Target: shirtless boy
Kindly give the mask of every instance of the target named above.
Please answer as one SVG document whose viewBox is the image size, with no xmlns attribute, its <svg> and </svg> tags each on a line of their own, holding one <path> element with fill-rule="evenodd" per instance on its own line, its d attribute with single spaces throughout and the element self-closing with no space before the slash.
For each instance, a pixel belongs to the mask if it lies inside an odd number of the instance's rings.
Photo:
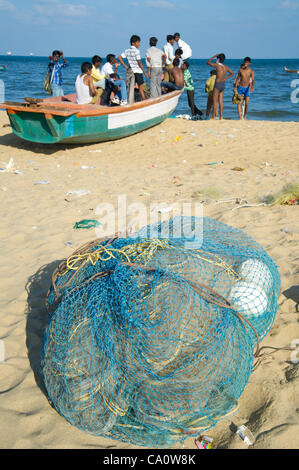
<svg viewBox="0 0 299 470">
<path fill-rule="evenodd" d="M 161 84 L 162 88 L 166 88 L 168 92 L 174 91 L 177 90 L 182 90 L 184 87 L 184 76 L 183 72 L 181 68 L 179 68 L 180 62 L 179 58 L 175 58 L 173 62 L 173 69 L 169 70 L 170 82 L 165 82 L 164 80 Z"/>
<path fill-rule="evenodd" d="M 242 64 L 235 81 L 234 86 L 234 92 L 245 97 L 245 105 L 244 120 L 246 120 L 249 106 L 250 96 L 250 92 L 254 92 L 255 82 L 255 74 L 251 67 L 251 59 L 248 57 L 246 57 L 243 64 Z M 238 109 L 239 119 L 242 120 L 242 103 L 238 103 Z"/>
<path fill-rule="evenodd" d="M 233 77 L 234 73 L 230 68 L 224 65 L 225 58 L 226 58 L 224 54 L 216 54 L 212 58 L 208 60 L 207 64 L 212 67 L 216 69 L 216 79 L 215 86 L 213 94 L 213 120 L 218 116 L 218 109 L 220 106 L 220 119 L 224 118 L 223 117 L 223 100 L 226 81 L 232 77 Z M 216 63 L 212 62 L 216 57 Z"/>
</svg>

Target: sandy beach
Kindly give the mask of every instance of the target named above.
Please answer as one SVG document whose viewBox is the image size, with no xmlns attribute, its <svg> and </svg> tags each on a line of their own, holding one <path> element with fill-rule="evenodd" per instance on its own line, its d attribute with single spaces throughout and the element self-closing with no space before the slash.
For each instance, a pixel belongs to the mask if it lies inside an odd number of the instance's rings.
<svg viewBox="0 0 299 470">
<path fill-rule="evenodd" d="M 279 192 L 286 183 L 299 182 L 299 124 L 290 122 L 188 121 L 181 119 L 169 119 L 162 124 L 137 135 L 118 141 L 75 147 L 38 145 L 23 141 L 12 134 L 6 113 L 0 111 L 0 168 L 12 158 L 14 171 L 0 173 L 1 219 L 1 261 L 0 336 L 5 351 L 4 360 L 0 365 L 0 413 L 2 425 L 0 431 L 0 448 L 21 449 L 101 448 L 120 449 L 134 448 L 128 444 L 91 436 L 72 427 L 50 406 L 42 390 L 39 365 L 43 332 L 48 320 L 44 302 L 54 268 L 77 248 L 96 237 L 95 230 L 73 230 L 74 224 L 83 219 L 97 219 L 96 207 L 103 202 L 116 205 L 118 195 L 126 195 L 128 203 L 164 203 L 170 205 L 176 202 L 203 201 L 205 215 L 245 231 L 264 247 L 278 266 L 282 282 L 278 316 L 271 331 L 261 346 L 288 347 L 296 340 L 299 348 L 299 206 L 262 206 L 262 197 Z M 238 412 L 206 433 L 214 438 L 218 448 L 243 449 L 248 448 L 231 429 L 231 424 L 247 426 L 256 438 L 254 449 L 287 449 L 299 447 L 299 364 L 292 363 L 290 351 L 279 351 L 263 360 L 252 376 L 240 400 Z M 91 193 L 78 197 L 67 193 L 86 189 Z M 185 441 L 185 448 L 196 449 L 192 438 Z M 239 208 L 247 204 L 255 207 Z"/>
</svg>

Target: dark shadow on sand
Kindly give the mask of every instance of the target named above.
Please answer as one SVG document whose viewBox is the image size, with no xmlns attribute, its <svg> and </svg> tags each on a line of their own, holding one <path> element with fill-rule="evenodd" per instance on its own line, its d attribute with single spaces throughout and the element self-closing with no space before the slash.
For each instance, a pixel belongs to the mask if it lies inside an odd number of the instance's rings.
<svg viewBox="0 0 299 470">
<path fill-rule="evenodd" d="M 288 299 L 290 299 L 296 303 L 296 311 L 299 312 L 299 285 L 295 286 L 293 286 L 282 293 Z"/>
<path fill-rule="evenodd" d="M 93 145 L 96 143 L 86 144 L 41 144 L 27 141 L 20 138 L 14 134 L 10 133 L 0 137 L 0 145 L 6 146 L 33 152 L 33 153 L 40 154 L 47 156 L 53 155 L 59 151 L 64 151 L 68 149 L 90 147 L 88 146 Z"/>
<path fill-rule="evenodd" d="M 34 374 L 37 385 L 47 397 L 47 394 L 43 383 L 40 366 L 44 333 L 49 321 L 49 315 L 45 305 L 46 295 L 50 286 L 53 272 L 61 262 L 61 261 L 55 261 L 42 267 L 33 275 L 27 280 L 26 289 L 28 295 L 27 302 L 27 311 L 25 312 L 27 316 L 26 329 L 26 343 L 29 361 Z"/>
</svg>

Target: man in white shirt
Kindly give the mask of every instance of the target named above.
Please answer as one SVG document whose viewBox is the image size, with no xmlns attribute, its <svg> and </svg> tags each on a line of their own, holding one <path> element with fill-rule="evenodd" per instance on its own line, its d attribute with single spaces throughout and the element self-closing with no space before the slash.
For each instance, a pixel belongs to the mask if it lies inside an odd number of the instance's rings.
<svg viewBox="0 0 299 470">
<path fill-rule="evenodd" d="M 155 36 L 150 39 L 150 45 L 151 47 L 147 50 L 146 55 L 146 61 L 148 69 L 148 74 L 151 80 L 150 84 L 150 88 L 151 98 L 159 97 L 162 93 L 161 88 L 162 74 L 163 70 L 162 68 L 165 62 L 166 58 L 165 53 L 161 50 L 156 47 L 158 40 Z"/>
<path fill-rule="evenodd" d="M 179 49 L 180 47 L 183 51 L 182 59 L 185 60 L 190 59 L 192 55 L 192 50 L 190 46 L 180 38 L 180 33 L 176 33 L 175 32 L 174 37 L 175 42 L 177 42 Z"/>
<path fill-rule="evenodd" d="M 120 55 L 118 59 L 121 63 L 127 70 L 131 68 L 135 76 L 135 83 L 137 84 L 142 100 L 146 100 L 143 87 L 144 89 L 144 84 L 143 73 L 148 79 L 148 76 L 145 70 L 141 61 L 141 57 L 139 49 L 141 40 L 139 36 L 133 35 L 130 40 L 131 46 L 130 48 L 126 50 Z M 126 65 L 123 59 L 127 59 L 129 66 Z"/>
<path fill-rule="evenodd" d="M 127 90 L 125 81 L 120 79 L 117 75 L 117 70 L 119 65 L 114 54 L 108 54 L 106 58 L 107 62 L 105 64 L 102 68 L 102 74 L 106 77 L 111 81 L 118 87 L 120 88 L 119 92 L 118 92 L 116 97 L 111 101 L 115 104 L 126 105 L 127 103 Z"/>
<path fill-rule="evenodd" d="M 167 38 L 167 43 L 164 47 L 163 49 L 166 56 L 166 60 L 165 71 L 164 81 L 169 82 L 170 77 L 169 76 L 169 72 L 173 67 L 173 61 L 175 57 L 174 54 L 173 47 L 175 42 L 174 37 L 173 35 L 168 35 Z"/>
</svg>

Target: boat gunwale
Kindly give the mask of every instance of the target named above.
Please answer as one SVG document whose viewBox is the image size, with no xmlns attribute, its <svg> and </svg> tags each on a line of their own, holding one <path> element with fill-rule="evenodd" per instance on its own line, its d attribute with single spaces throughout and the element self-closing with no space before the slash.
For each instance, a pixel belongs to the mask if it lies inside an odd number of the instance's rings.
<svg viewBox="0 0 299 470">
<path fill-rule="evenodd" d="M 31 106 L 25 103 L 14 103 L 4 102 L 1 106 L 10 114 L 23 112 L 32 113 L 45 114 L 48 119 L 55 115 L 67 117 L 75 115 L 79 118 L 84 117 L 91 117 L 104 116 L 112 114 L 118 114 L 126 112 L 133 112 L 140 109 L 158 104 L 171 99 L 182 94 L 184 90 L 176 90 L 178 91 L 171 92 L 156 98 L 150 98 L 150 99 L 128 105 L 111 107 L 100 107 L 96 105 L 79 105 L 75 103 L 68 103 L 60 101 L 56 103 L 47 99 L 40 103 L 33 106 Z"/>
</svg>

